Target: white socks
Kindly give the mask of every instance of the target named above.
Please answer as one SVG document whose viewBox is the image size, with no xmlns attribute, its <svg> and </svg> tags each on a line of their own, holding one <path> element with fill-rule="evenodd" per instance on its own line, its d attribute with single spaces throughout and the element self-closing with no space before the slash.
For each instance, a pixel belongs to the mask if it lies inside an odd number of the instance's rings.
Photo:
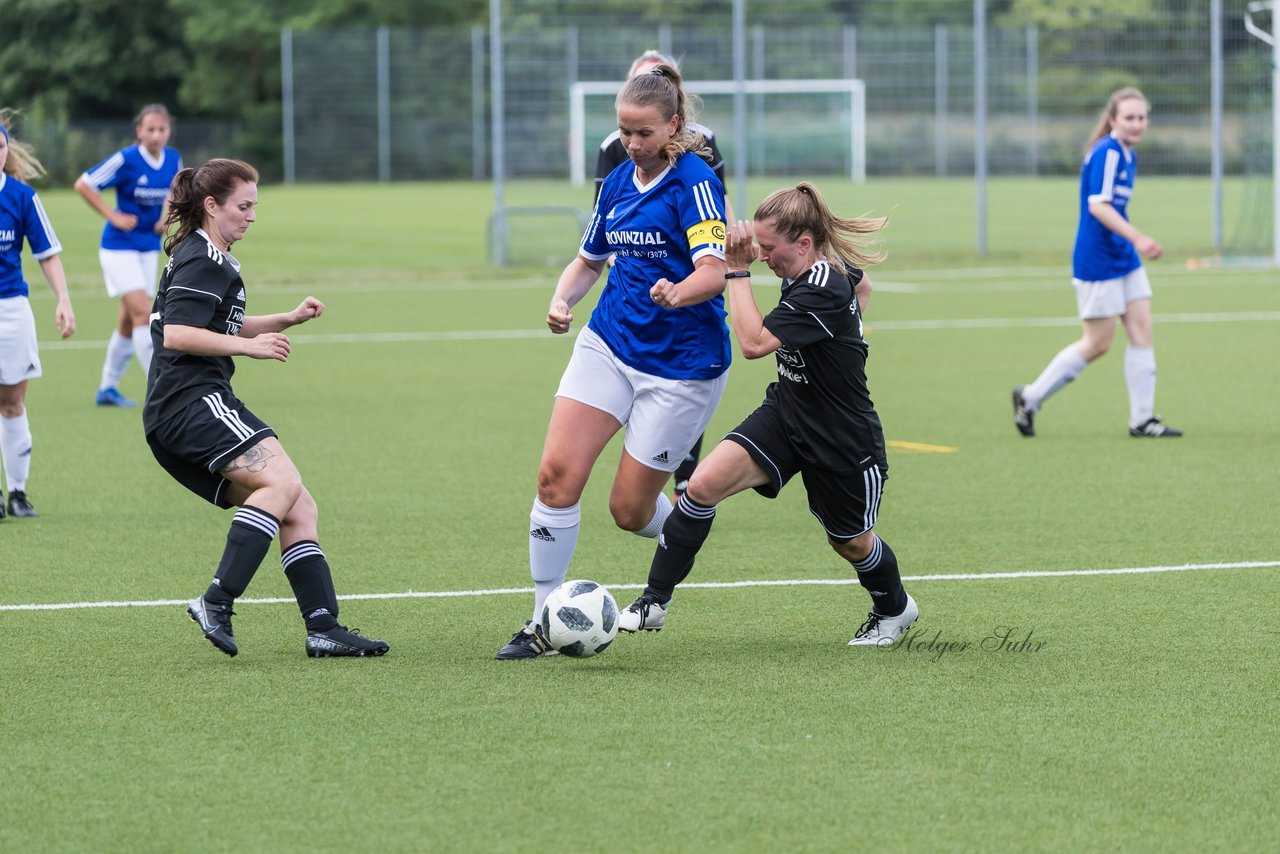
<svg viewBox="0 0 1280 854">
<path fill-rule="evenodd" d="M 107 349 L 102 371 L 100 389 L 117 388 L 130 361 L 135 353 L 135 347 L 133 339 L 122 336 L 118 330 L 113 330 Z"/>
<path fill-rule="evenodd" d="M 542 607 L 548 595 L 565 580 L 569 564 L 576 548 L 581 520 L 580 504 L 575 503 L 572 507 L 562 509 L 549 507 L 536 498 L 530 517 L 529 550 L 531 576 L 535 587 L 535 600 L 532 620 L 536 623 L 540 623 Z"/>
<path fill-rule="evenodd" d="M 549 507 L 536 498 L 530 516 L 529 552 L 531 576 L 535 586 L 535 600 L 532 620 L 540 624 L 542 608 L 548 595 L 565 580 L 577 544 L 581 518 L 580 504 L 561 509 Z M 660 493 L 655 504 L 655 514 L 646 527 L 635 533 L 640 537 L 657 538 L 667 518 L 672 511 L 672 504 L 665 494 Z"/>
<path fill-rule="evenodd" d="M 1153 348 L 1129 346 L 1126 351 L 1124 367 L 1130 402 L 1130 427 L 1138 427 L 1154 416 L 1154 404 L 1156 380 L 1156 364 Z"/>
<path fill-rule="evenodd" d="M 132 353 L 136 356 L 145 377 L 148 375 L 153 351 L 153 345 L 149 325 L 135 326 L 131 334 Z"/>
<path fill-rule="evenodd" d="M 656 503 L 655 514 L 649 523 L 642 529 L 635 532 L 636 535 L 647 538 L 656 539 L 661 532 L 665 521 L 672 511 L 672 505 L 669 498 L 663 493 L 659 493 Z"/>
<path fill-rule="evenodd" d="M 27 413 L 24 411 L 21 415 L 14 417 L 0 417 L 0 457 L 3 461 L 8 492 L 23 491 L 29 474 L 32 442 Z"/>
<path fill-rule="evenodd" d="M 153 352 L 153 347 L 149 324 L 132 328 L 131 337 L 126 338 L 117 330 L 113 330 L 107 349 L 102 371 L 100 389 L 118 388 L 131 359 L 136 356 L 145 378 L 148 373 Z"/>
<path fill-rule="evenodd" d="M 1028 407 L 1033 411 L 1037 411 L 1043 403 L 1047 399 L 1077 377 L 1087 366 L 1087 362 L 1072 345 L 1068 345 L 1054 357 L 1035 381 L 1023 388 L 1022 395 Z"/>
</svg>

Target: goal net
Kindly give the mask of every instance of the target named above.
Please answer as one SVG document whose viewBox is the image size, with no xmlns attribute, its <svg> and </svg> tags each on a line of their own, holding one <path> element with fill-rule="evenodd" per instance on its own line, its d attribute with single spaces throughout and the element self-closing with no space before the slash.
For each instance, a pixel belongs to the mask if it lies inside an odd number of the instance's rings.
<svg viewBox="0 0 1280 854">
<path fill-rule="evenodd" d="M 734 104 L 739 85 L 734 81 L 694 81 L 686 86 L 703 101 L 696 120 L 714 131 L 716 143 L 726 159 L 726 175 L 732 175 L 740 158 L 745 158 L 748 175 L 846 175 L 855 182 L 863 182 L 866 173 L 865 88 L 861 79 L 805 79 L 801 80 L 743 80 L 741 91 L 746 95 L 746 141 L 734 140 Z M 574 83 L 570 88 L 570 175 L 574 186 L 582 186 L 594 173 L 600 142 L 617 129 L 614 100 L 622 85 L 619 81 Z"/>
</svg>

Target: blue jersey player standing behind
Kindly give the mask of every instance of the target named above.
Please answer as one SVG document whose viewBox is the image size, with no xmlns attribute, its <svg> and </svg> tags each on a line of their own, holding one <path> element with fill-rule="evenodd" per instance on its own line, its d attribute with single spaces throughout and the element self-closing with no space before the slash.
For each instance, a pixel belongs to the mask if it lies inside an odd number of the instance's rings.
<svg viewBox="0 0 1280 854">
<path fill-rule="evenodd" d="M 626 82 L 616 101 L 619 132 L 630 158 L 607 177 L 577 256 L 561 274 L 545 321 L 554 334 L 569 332 L 573 308 L 597 281 L 611 253 L 616 259 L 589 323 L 578 336 L 555 399 L 537 479 L 537 494 L 530 517 L 530 570 L 535 589 L 533 616 L 495 656 L 502 661 L 552 655 L 539 622 L 545 597 L 565 580 L 578 538 L 581 496 L 594 464 L 611 438 L 625 426 L 624 446 L 610 495 L 610 512 L 619 528 L 656 539 L 672 507 L 662 488 L 707 426 L 726 385 L 730 352 L 722 293 L 725 287 L 723 186 L 700 155 L 703 139 L 689 128 L 690 110 L 678 69 L 662 63 Z"/>
<path fill-rule="evenodd" d="M 1087 144 L 1081 176 L 1078 227 L 1073 256 L 1073 279 L 1083 336 L 1059 352 L 1033 383 L 1013 389 L 1014 424 L 1023 436 L 1034 436 L 1034 417 L 1045 401 L 1110 349 L 1118 317 L 1122 320 L 1129 342 L 1124 359 L 1129 399 L 1129 435 L 1133 437 L 1178 437 L 1183 432 L 1164 424 L 1154 411 L 1156 379 L 1151 307 L 1152 292 L 1141 258 L 1158 259 L 1163 253 L 1162 245 L 1130 224 L 1127 207 L 1133 193 L 1138 159 L 1132 149 L 1142 138 L 1148 125 L 1149 102 L 1136 88 L 1123 88 L 1112 93 Z"/>
<path fill-rule="evenodd" d="M 119 151 L 85 172 L 74 185 L 78 193 L 106 220 L 101 239 L 99 256 L 108 295 L 121 300 L 118 324 L 109 341 L 96 400 L 97 405 L 131 407 L 137 404 L 120 393 L 118 386 L 131 359 L 136 356 L 144 376 L 148 373 L 152 355 L 149 316 L 159 265 L 165 209 L 173 180 L 182 167 L 180 153 L 167 146 L 173 121 L 166 107 L 158 103 L 144 106 L 134 120 L 137 144 Z M 114 186 L 117 198 L 114 209 L 103 200 L 101 191 Z"/>
<path fill-rule="evenodd" d="M 0 453 L 9 494 L 7 504 L 0 495 L 0 516 L 32 517 L 37 515 L 24 492 L 31 465 L 32 439 L 25 402 L 28 380 L 41 376 L 35 323 L 22 270 L 21 251 L 25 240 L 57 299 L 54 318 L 64 340 L 74 332 L 75 320 L 60 259 L 61 247 L 38 196 L 26 182 L 43 174 L 43 167 L 25 146 L 10 137 L 11 111 L 0 108 Z"/>
</svg>

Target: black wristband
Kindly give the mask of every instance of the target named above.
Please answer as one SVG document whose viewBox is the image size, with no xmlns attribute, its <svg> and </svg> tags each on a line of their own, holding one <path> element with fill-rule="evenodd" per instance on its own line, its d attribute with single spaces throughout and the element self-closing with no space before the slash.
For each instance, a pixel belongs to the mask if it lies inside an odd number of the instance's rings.
<svg viewBox="0 0 1280 854">
<path fill-rule="evenodd" d="M 742 270 L 740 271 L 730 271 L 725 274 L 724 278 L 727 280 L 737 278 L 748 278 L 752 275 L 749 270 Z"/>
</svg>

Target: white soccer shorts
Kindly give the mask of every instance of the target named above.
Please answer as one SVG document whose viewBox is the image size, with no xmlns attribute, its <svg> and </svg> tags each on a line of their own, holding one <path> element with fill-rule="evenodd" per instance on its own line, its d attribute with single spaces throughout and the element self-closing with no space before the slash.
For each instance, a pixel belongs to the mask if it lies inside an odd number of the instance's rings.
<svg viewBox="0 0 1280 854">
<path fill-rule="evenodd" d="M 27 296 L 0 299 L 0 385 L 15 385 L 25 380 L 41 377 L 41 365 L 39 359 L 35 320 Z"/>
<path fill-rule="evenodd" d="M 589 328 L 583 328 L 577 337 L 571 357 L 556 395 L 575 400 L 610 414 L 625 426 L 624 448 L 636 460 L 655 470 L 674 471 L 692 448 L 709 423 L 727 384 L 728 370 L 711 380 L 675 380 L 662 378 L 631 368 L 618 359 L 603 340 Z"/>
<path fill-rule="evenodd" d="M 117 298 L 128 292 L 136 290 L 145 290 L 149 296 L 154 296 L 159 264 L 160 252 L 142 252 L 130 250 L 115 250 L 99 249 L 99 257 L 108 295 Z"/>
<path fill-rule="evenodd" d="M 1127 314 L 1127 304 L 1140 299 L 1151 299 L 1152 291 L 1145 268 L 1140 266 L 1123 277 L 1095 282 L 1088 282 L 1077 279 L 1072 280 L 1076 291 L 1078 310 L 1080 320 L 1119 317 Z"/>
</svg>

